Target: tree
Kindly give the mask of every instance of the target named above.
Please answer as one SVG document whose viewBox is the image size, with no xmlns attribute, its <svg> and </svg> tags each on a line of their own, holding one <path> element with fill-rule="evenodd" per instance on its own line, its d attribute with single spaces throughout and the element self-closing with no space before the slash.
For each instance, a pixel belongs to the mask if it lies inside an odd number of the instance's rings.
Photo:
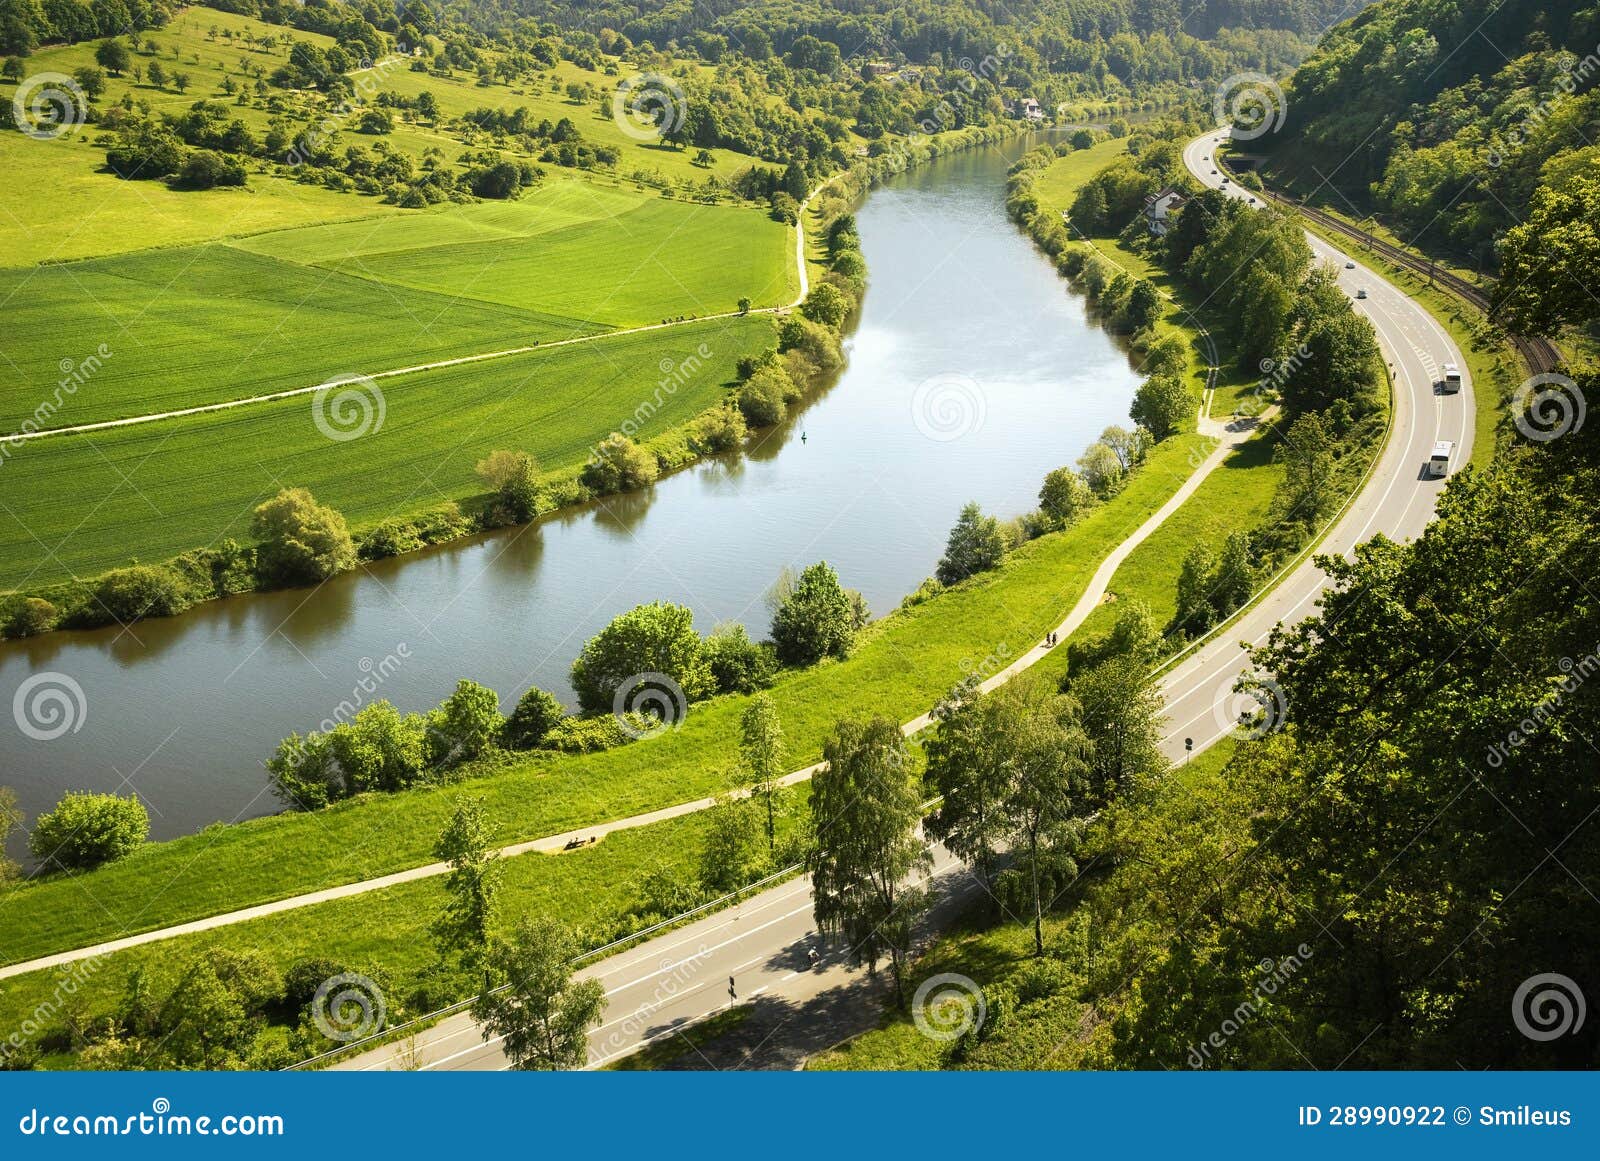
<svg viewBox="0 0 1600 1161">
<path fill-rule="evenodd" d="M 1509 330 L 1551 336 L 1567 325 L 1583 326 L 1598 317 L 1590 288 L 1595 270 L 1600 266 L 1600 181 L 1590 174 L 1577 173 L 1555 187 L 1545 183 L 1536 190 L 1526 220 L 1508 230 L 1500 246 L 1501 274 L 1494 293 L 1493 312 Z"/>
<path fill-rule="evenodd" d="M 343 775 L 346 794 L 405 789 L 418 781 L 427 767 L 427 721 L 419 714 L 402 715 L 389 701 L 380 699 L 364 707 L 348 722 L 339 724 L 328 734 L 331 757 Z"/>
<path fill-rule="evenodd" d="M 1136 650 L 1112 655 L 1071 680 L 1070 691 L 1080 705 L 1082 729 L 1091 745 L 1089 800 L 1096 808 L 1104 807 L 1117 798 L 1130 796 L 1135 790 L 1168 771 L 1168 763 L 1160 748 L 1164 712 L 1162 699 L 1149 674 L 1148 658 Z"/>
<path fill-rule="evenodd" d="M 1006 541 L 996 518 L 984 516 L 976 502 L 964 506 L 948 538 L 945 552 L 936 569 L 936 577 L 942 584 L 953 585 L 978 573 L 998 568 L 1003 561 L 1006 550 Z"/>
<path fill-rule="evenodd" d="M 1042 859 L 1053 852 L 1070 849 L 1085 821 L 1074 812 L 1085 792 L 1092 747 L 1079 722 L 1077 702 L 1030 675 L 1023 675 L 996 690 L 994 716 L 999 728 L 999 746 L 1006 755 L 1012 771 L 1004 807 L 1015 842 L 1025 858 L 1033 916 L 1035 954 L 1043 955 L 1042 918 L 1043 914 Z"/>
<path fill-rule="evenodd" d="M 96 47 L 94 55 L 97 64 L 108 71 L 114 76 L 119 76 L 129 68 L 131 61 L 131 55 L 127 47 L 119 40 L 113 38 L 101 41 Z"/>
<path fill-rule="evenodd" d="M 105 92 L 105 74 L 100 67 L 84 66 L 74 70 L 73 77 L 79 87 L 91 101 L 96 100 Z"/>
<path fill-rule="evenodd" d="M 917 830 L 921 821 L 921 796 L 909 766 L 904 738 L 896 722 L 880 717 L 863 722 L 841 721 L 823 750 L 825 763 L 812 780 L 812 845 L 808 859 L 816 921 L 822 931 L 843 936 L 856 963 L 865 960 L 875 972 L 878 961 L 887 955 L 894 973 L 897 999 L 904 1004 L 904 966 L 916 920 L 929 906 L 928 891 L 915 877 L 929 872 L 933 860 Z"/>
<path fill-rule="evenodd" d="M 177 71 L 172 74 L 172 81 L 175 88 L 181 93 L 186 92 L 190 82 L 190 76 L 185 72 Z"/>
<path fill-rule="evenodd" d="M 1153 325 L 1161 317 L 1162 305 L 1160 294 L 1154 284 L 1147 279 L 1140 278 L 1135 281 L 1122 308 L 1121 319 L 1124 327 L 1131 332 L 1141 331 Z"/>
<path fill-rule="evenodd" d="M 499 1037 L 512 1066 L 520 1070 L 558 1070 L 581 1067 L 587 1060 L 587 1030 L 600 1022 L 606 1005 L 605 991 L 599 980 L 573 981 L 571 960 L 578 950 L 574 939 L 558 922 L 545 916 L 520 919 L 508 940 L 495 942 L 489 957 L 491 975 L 500 986 L 484 992 L 473 1002 L 473 1015 L 483 1026 L 483 1038 Z"/>
<path fill-rule="evenodd" d="M 292 585 L 316 583 L 356 564 L 356 551 L 344 517 L 336 509 L 318 504 L 306 488 L 286 488 L 254 510 L 251 530 L 258 541 L 258 569 L 269 583 Z"/>
<path fill-rule="evenodd" d="M 986 884 L 992 876 L 1001 845 L 1009 830 L 1004 808 L 1011 772 L 992 718 L 997 703 L 980 694 L 977 678 L 969 678 L 952 689 L 933 709 L 935 728 L 925 745 L 929 786 L 943 798 L 938 808 L 928 816 L 926 827 L 929 836 L 944 843 L 956 856 L 973 865 Z"/>
<path fill-rule="evenodd" d="M 1296 419 L 1274 451 L 1275 458 L 1285 466 L 1283 484 L 1288 500 L 1287 518 L 1315 528 L 1332 505 L 1331 479 L 1335 463 L 1332 438 L 1320 416 L 1307 412 Z"/>
<path fill-rule="evenodd" d="M 562 703 L 552 694 L 538 687 L 531 687 L 520 698 L 512 714 L 507 718 L 503 733 L 505 744 L 511 749 L 526 750 L 539 746 L 549 732 L 566 714 Z"/>
<path fill-rule="evenodd" d="M 500 856 L 490 846 L 481 797 L 467 797 L 458 802 L 450 820 L 441 833 L 433 849 L 434 857 L 449 862 L 451 869 L 445 876 L 446 902 L 431 931 L 443 951 L 456 953 L 469 971 L 478 969 L 488 953 L 497 895 L 504 874 Z"/>
<path fill-rule="evenodd" d="M 762 828 L 759 802 L 744 794 L 721 794 L 707 813 L 706 832 L 701 850 L 700 877 L 703 886 L 711 892 L 727 892 L 737 889 L 753 879 L 762 868 L 764 860 L 759 845 Z"/>
<path fill-rule="evenodd" d="M 1148 429 L 1158 441 L 1178 432 L 1194 413 L 1193 401 L 1185 384 L 1175 375 L 1157 374 L 1146 379 L 1137 390 L 1130 411 L 1130 417 L 1138 424 Z"/>
<path fill-rule="evenodd" d="M 1053 470 L 1046 475 L 1039 494 L 1040 508 L 1057 528 L 1069 527 L 1094 501 L 1094 495 L 1081 475 L 1069 468 L 1064 467 Z"/>
<path fill-rule="evenodd" d="M 596 494 L 603 495 L 640 489 L 654 484 L 659 472 L 659 466 L 653 454 L 637 446 L 630 437 L 614 432 L 599 444 L 593 456 L 580 471 L 580 482 Z"/>
<path fill-rule="evenodd" d="M 1078 467 L 1081 477 L 1093 494 L 1101 498 L 1108 498 L 1120 489 L 1125 476 L 1125 468 L 1115 451 L 1104 443 L 1097 441 L 1089 445 L 1078 461 Z"/>
<path fill-rule="evenodd" d="M 68 869 L 87 869 L 125 857 L 143 844 L 148 836 L 149 822 L 147 810 L 135 794 L 124 797 L 108 793 L 66 792 L 52 810 L 37 817 L 28 839 L 30 852 L 42 863 Z"/>
<path fill-rule="evenodd" d="M 808 295 L 800 309 L 806 317 L 820 324 L 836 330 L 842 325 L 851 307 L 850 299 L 837 287 L 825 281 L 815 286 Z"/>
<path fill-rule="evenodd" d="M 537 462 L 529 453 L 505 450 L 496 450 L 475 465 L 476 475 L 494 492 L 498 506 L 509 520 L 516 523 L 526 523 L 538 513 L 540 497 Z"/>
<path fill-rule="evenodd" d="M 775 704 L 770 696 L 763 693 L 753 698 L 741 717 L 741 754 L 746 780 L 752 795 L 761 800 L 765 808 L 765 827 L 771 854 L 776 852 L 776 820 L 778 799 L 782 792 L 779 782 L 785 771 L 786 750 L 781 723 Z"/>
<path fill-rule="evenodd" d="M 1218 562 L 1216 572 L 1210 583 L 1210 602 L 1219 617 L 1224 617 L 1245 604 L 1253 592 L 1256 582 L 1255 569 L 1250 556 L 1248 536 L 1240 531 L 1235 531 L 1226 538 Z"/>
<path fill-rule="evenodd" d="M 162 1035 L 160 1051 L 180 1067 L 214 1069 L 239 1067 L 268 1004 L 281 994 L 282 981 L 272 967 L 259 953 L 212 948 L 189 962 L 155 1017 Z"/>
<path fill-rule="evenodd" d="M 0 67 L 0 78 L 11 83 L 18 83 L 24 79 L 27 70 L 26 65 L 22 58 L 14 55 L 7 57 Z"/>
<path fill-rule="evenodd" d="M 1208 542 L 1198 540 L 1188 550 L 1182 562 L 1176 586 L 1176 608 L 1171 625 L 1173 630 L 1184 635 L 1192 635 L 1208 628 L 1214 619 L 1215 613 L 1211 598 L 1211 586 L 1214 574 L 1214 554 Z"/>
<path fill-rule="evenodd" d="M 432 744 L 431 765 L 453 765 L 479 757 L 500 734 L 506 722 L 499 710 L 498 698 L 494 691 L 478 683 L 462 678 L 453 692 L 430 716 L 429 729 Z"/>
<path fill-rule="evenodd" d="M 774 615 L 771 629 L 779 660 L 785 665 L 804 666 L 813 664 L 826 657 L 845 658 L 852 649 L 856 631 L 854 607 L 850 598 L 832 567 L 823 561 L 807 567 L 795 582 L 792 590 L 780 603 Z"/>
<path fill-rule="evenodd" d="M 1348 402 L 1355 414 L 1362 414 L 1374 407 L 1376 387 L 1386 373 L 1372 324 L 1348 310 L 1342 313 L 1318 318 L 1309 325 L 1302 341 L 1303 358 L 1290 362 L 1282 383 L 1283 402 L 1293 412 L 1322 411 L 1339 402 Z"/>
<path fill-rule="evenodd" d="M 167 73 L 158 60 L 151 60 L 146 69 L 146 75 L 150 83 L 159 89 L 164 88 L 167 80 Z"/>
<path fill-rule="evenodd" d="M 694 631 L 692 610 L 666 602 L 653 602 L 621 614 L 586 644 L 571 668 L 571 681 L 582 708 L 592 713 L 616 710 L 615 699 L 626 681 L 646 675 L 661 675 L 677 685 L 685 704 L 669 708 L 661 715 L 674 723 L 687 704 L 715 693 L 715 681 L 706 659 L 702 641 Z"/>
</svg>

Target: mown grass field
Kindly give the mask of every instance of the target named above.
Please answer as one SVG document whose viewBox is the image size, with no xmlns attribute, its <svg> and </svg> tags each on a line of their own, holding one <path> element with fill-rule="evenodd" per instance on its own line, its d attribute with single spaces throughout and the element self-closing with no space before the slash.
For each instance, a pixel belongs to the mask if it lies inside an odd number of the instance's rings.
<svg viewBox="0 0 1600 1161">
<path fill-rule="evenodd" d="M 359 527 L 481 492 L 473 465 L 492 449 L 531 451 L 546 471 L 571 470 L 587 458 L 590 448 L 655 398 L 663 373 L 706 350 L 711 354 L 638 427 L 638 439 L 660 435 L 717 402 L 733 381 L 736 359 L 773 344 L 775 331 L 768 315 L 693 323 L 380 380 L 384 420 L 357 439 L 335 443 L 316 425 L 317 394 L 195 416 L 34 441 L 15 450 L 2 468 L 6 488 L 0 499 L 0 589 L 40 585 L 125 564 L 130 553 L 152 562 L 229 536 L 248 540 L 251 509 L 285 486 L 306 486 Z"/>
<path fill-rule="evenodd" d="M 743 296 L 758 306 L 787 303 L 798 291 L 789 229 L 755 209 L 687 204 L 618 190 L 596 197 L 579 180 L 557 179 L 518 203 L 482 203 L 399 218 L 320 226 L 259 235 L 242 243 L 173 248 L 0 273 L 0 296 L 10 321 L 0 345 L 9 366 L 0 375 L 0 432 L 13 432 L 56 390 L 64 359 L 80 362 L 104 345 L 103 365 L 43 423 L 55 428 L 317 385 L 335 375 L 364 374 L 678 317 L 734 311 Z"/>
<path fill-rule="evenodd" d="M 11 962 L 328 886 L 356 881 L 422 863 L 450 812 L 454 789 L 423 789 L 343 803 L 313 814 L 280 815 L 150 845 L 127 860 L 75 878 L 45 879 L 10 893 L 0 903 L 0 956 Z M 1165 441 L 1122 493 L 1067 531 L 1042 537 L 1013 553 L 1001 568 L 919 606 L 876 621 L 851 659 L 784 674 L 772 690 L 789 743 L 792 768 L 814 761 L 838 719 L 880 713 L 902 721 L 927 708 L 963 675 L 993 656 L 1001 664 L 1032 646 L 1078 597 L 1102 557 L 1157 509 L 1188 474 L 1188 456 L 1210 442 L 1192 434 Z M 739 720 L 748 698 L 724 697 L 694 706 L 679 730 L 593 756 L 532 758 L 477 782 L 495 840 L 506 844 L 709 795 L 721 786 L 721 769 L 734 759 Z"/>
</svg>

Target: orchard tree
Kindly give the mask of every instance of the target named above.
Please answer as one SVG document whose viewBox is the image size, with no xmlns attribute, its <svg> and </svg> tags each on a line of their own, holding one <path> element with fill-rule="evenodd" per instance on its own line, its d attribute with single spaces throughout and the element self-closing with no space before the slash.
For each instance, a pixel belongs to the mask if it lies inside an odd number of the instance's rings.
<svg viewBox="0 0 1600 1161">
<path fill-rule="evenodd" d="M 113 38 L 101 41 L 96 47 L 94 55 L 97 64 L 115 76 L 119 76 L 129 69 L 131 62 L 131 55 L 126 45 L 120 40 Z"/>
<path fill-rule="evenodd" d="M 489 956 L 490 975 L 498 986 L 482 993 L 475 1001 L 471 1012 L 483 1026 L 483 1039 L 498 1037 L 514 1068 L 521 1070 L 558 1070 L 581 1068 L 587 1061 L 588 1029 L 599 1024 L 607 1003 L 603 986 L 598 980 L 574 981 L 571 960 L 579 949 L 573 936 L 553 918 L 537 916 L 521 918 L 508 939 L 495 942 Z"/>
</svg>

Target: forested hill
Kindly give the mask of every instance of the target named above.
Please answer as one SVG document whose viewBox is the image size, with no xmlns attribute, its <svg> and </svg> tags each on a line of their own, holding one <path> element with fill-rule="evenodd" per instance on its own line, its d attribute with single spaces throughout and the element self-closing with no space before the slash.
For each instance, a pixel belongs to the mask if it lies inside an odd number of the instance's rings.
<svg viewBox="0 0 1600 1161">
<path fill-rule="evenodd" d="M 1157 56 L 1169 56 L 1187 40 L 1255 40 L 1285 47 L 1282 63 L 1288 65 L 1330 24 L 1349 15 L 1367 0 L 1033 0 L 732 0 L 445 0 L 445 6 L 464 16 L 495 20 L 526 17 L 593 32 L 611 28 L 633 41 L 699 43 L 718 36 L 752 55 L 792 52 L 796 42 L 808 37 L 836 47 L 844 58 L 872 54 L 921 64 L 939 57 L 980 57 L 1002 42 L 1027 45 L 1053 74 L 1079 73 L 1097 80 L 1107 72 L 1126 84 L 1180 78 L 1173 73 L 1151 78 L 1140 45 L 1151 37 L 1160 38 Z"/>
<path fill-rule="evenodd" d="M 1390 215 L 1402 236 L 1430 248 L 1452 252 L 1492 268 L 1495 237 L 1523 217 L 1540 185 L 1558 186 L 1600 164 L 1600 59 L 1600 5 L 1590 0 L 1386 0 L 1330 31 L 1295 74 L 1286 94 L 1284 128 L 1253 143 L 1273 152 L 1272 176 L 1305 189 L 1324 177 L 1356 206 Z"/>
</svg>

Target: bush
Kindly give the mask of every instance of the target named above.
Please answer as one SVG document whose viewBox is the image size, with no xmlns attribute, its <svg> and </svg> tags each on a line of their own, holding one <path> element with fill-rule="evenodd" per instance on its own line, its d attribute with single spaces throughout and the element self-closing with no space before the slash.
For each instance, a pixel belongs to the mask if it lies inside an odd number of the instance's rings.
<svg viewBox="0 0 1600 1161">
<path fill-rule="evenodd" d="M 1082 477 L 1070 468 L 1062 467 L 1047 473 L 1039 494 L 1040 511 L 1058 528 L 1068 527 L 1077 520 L 1084 510 L 1094 502 L 1093 493 Z"/>
<path fill-rule="evenodd" d="M 736 450 L 743 444 L 748 434 L 748 430 L 745 417 L 737 406 L 721 406 L 701 415 L 693 424 L 689 437 L 691 448 L 698 454 L 719 454 Z"/>
<path fill-rule="evenodd" d="M 255 509 L 251 528 L 259 543 L 257 556 L 258 570 L 268 583 L 290 585 L 314 584 L 354 565 L 358 558 L 344 516 L 333 508 L 317 504 L 310 492 L 303 488 L 289 488 Z"/>
<path fill-rule="evenodd" d="M 624 745 L 658 727 L 656 720 L 636 715 L 624 715 L 634 732 L 630 733 L 614 715 L 606 714 L 601 716 L 589 717 L 568 716 L 559 721 L 545 736 L 540 748 L 571 754 L 595 753 Z"/>
<path fill-rule="evenodd" d="M 177 173 L 175 184 L 183 188 L 204 190 L 218 187 L 245 186 L 248 173 L 240 159 L 208 150 L 197 150 L 190 154 Z"/>
<path fill-rule="evenodd" d="M 527 523 L 538 513 L 540 498 L 537 462 L 526 452 L 496 450 L 475 465 L 475 473 L 494 492 L 497 523 Z"/>
<path fill-rule="evenodd" d="M 553 694 L 537 687 L 531 687 L 520 698 L 512 714 L 506 719 L 502 733 L 503 744 L 512 749 L 525 750 L 539 747 L 553 728 L 565 718 L 565 708 Z"/>
<path fill-rule="evenodd" d="M 653 484 L 659 473 L 659 467 L 653 454 L 641 448 L 628 436 L 614 432 L 596 448 L 595 454 L 584 466 L 580 473 L 580 482 L 598 496 L 636 490 Z"/>
<path fill-rule="evenodd" d="M 832 568 L 824 560 L 805 569 L 778 607 L 772 623 L 772 635 L 778 658 L 784 665 L 809 666 L 825 657 L 845 658 L 852 649 L 857 628 L 857 609 Z"/>
<path fill-rule="evenodd" d="M 191 603 L 184 593 L 179 577 L 167 567 L 138 565 L 108 573 L 99 579 L 93 592 L 93 607 L 88 611 L 92 615 L 98 610 L 125 625 L 146 617 L 171 616 L 183 611 Z"/>
<path fill-rule="evenodd" d="M 350 792 L 342 770 L 334 757 L 331 735 L 313 732 L 305 737 L 294 732 L 282 741 L 273 755 L 265 764 L 276 795 L 286 804 L 304 810 L 321 809 L 333 801 L 347 796 Z"/>
<path fill-rule="evenodd" d="M 722 693 L 752 693 L 771 685 L 776 668 L 775 655 L 771 647 L 751 640 L 744 625 L 735 622 L 715 628 L 704 642 L 705 654 L 718 690 Z"/>
<path fill-rule="evenodd" d="M 14 638 L 27 637 L 47 632 L 55 627 L 59 619 L 59 610 L 50 602 L 38 597 L 28 597 L 19 602 L 10 613 L 5 622 L 5 635 Z"/>
<path fill-rule="evenodd" d="M 494 691 L 473 681 L 461 679 L 452 694 L 429 717 L 429 766 L 448 766 L 471 760 L 481 755 L 501 733 L 505 720 L 499 711 L 498 697 Z"/>
<path fill-rule="evenodd" d="M 801 306 L 801 312 L 809 319 L 836 331 L 842 325 L 853 305 L 849 298 L 838 288 L 827 283 L 821 283 L 813 288 Z"/>
<path fill-rule="evenodd" d="M 782 421 L 786 414 L 786 398 L 793 389 L 793 383 L 784 368 L 776 364 L 758 369 L 742 386 L 737 397 L 737 405 L 749 427 L 767 427 Z"/>
<path fill-rule="evenodd" d="M 685 700 L 692 702 L 715 692 L 715 685 L 700 637 L 694 632 L 691 610 L 662 601 L 639 606 L 614 618 L 606 628 L 588 642 L 572 666 L 571 681 L 583 709 L 590 712 L 611 711 L 618 692 L 630 679 L 646 675 L 661 675 L 677 684 Z"/>
<path fill-rule="evenodd" d="M 420 714 L 401 715 L 387 700 L 379 700 L 365 707 L 348 722 L 337 726 L 328 736 L 330 754 L 343 774 L 346 793 L 353 794 L 369 791 L 392 791 L 406 788 L 419 780 L 425 769 L 427 757 L 427 723 Z"/>
<path fill-rule="evenodd" d="M 114 794 L 67 792 L 52 811 L 39 816 L 29 836 L 29 850 L 40 862 L 66 868 L 87 869 L 125 857 L 144 843 L 149 833 L 148 812 L 136 796 L 121 797 Z"/>
</svg>

